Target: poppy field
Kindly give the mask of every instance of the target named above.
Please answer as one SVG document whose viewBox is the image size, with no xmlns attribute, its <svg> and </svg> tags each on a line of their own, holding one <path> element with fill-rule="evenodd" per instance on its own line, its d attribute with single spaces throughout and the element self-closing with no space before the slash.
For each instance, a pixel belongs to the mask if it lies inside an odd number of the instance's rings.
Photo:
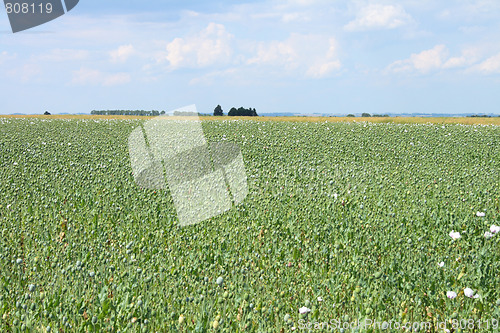
<svg viewBox="0 0 500 333">
<path fill-rule="evenodd" d="M 223 214 L 192 226 L 180 227 L 169 190 L 140 189 L 134 182 L 127 143 L 130 133 L 145 120 L 135 119 L 74 119 L 0 118 L 0 332 L 282 332 L 310 330 L 336 332 L 356 331 L 342 324 L 369 320 L 381 322 L 381 327 L 358 327 L 357 332 L 402 331 L 441 332 L 492 332 L 500 326 L 500 131 L 499 125 L 357 123 L 313 121 L 289 122 L 213 119 L 201 122 L 207 141 L 231 141 L 240 147 L 246 170 L 249 193 L 244 201 Z M 396 329 L 387 324 L 400 323 Z"/>
</svg>

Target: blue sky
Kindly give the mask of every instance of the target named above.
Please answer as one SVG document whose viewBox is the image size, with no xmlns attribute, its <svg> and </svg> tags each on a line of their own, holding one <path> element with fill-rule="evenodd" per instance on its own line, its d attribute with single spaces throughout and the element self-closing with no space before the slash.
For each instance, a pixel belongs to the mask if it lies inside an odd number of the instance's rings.
<svg viewBox="0 0 500 333">
<path fill-rule="evenodd" d="M 426 0 L 378 1 L 362 0 L 350 1 L 316 0 L 208 1 L 186 0 L 180 1 L 82 0 L 71 12 L 53 21 L 25 32 L 12 34 L 5 10 L 0 10 L 0 113 L 89 112 L 93 109 L 119 109 L 170 110 L 183 105 L 196 104 L 200 112 L 211 113 L 218 103 L 227 112 L 232 106 L 255 107 L 259 113 L 277 112 L 346 114 L 351 113 L 500 113 L 500 0 L 430 1 Z"/>
</svg>

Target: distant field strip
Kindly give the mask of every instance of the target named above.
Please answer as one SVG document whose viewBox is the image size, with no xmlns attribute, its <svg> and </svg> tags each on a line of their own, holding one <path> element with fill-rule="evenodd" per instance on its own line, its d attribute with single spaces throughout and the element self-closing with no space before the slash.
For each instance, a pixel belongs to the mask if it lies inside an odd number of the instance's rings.
<svg viewBox="0 0 500 333">
<path fill-rule="evenodd" d="M 300 122 L 361 122 L 384 123 L 409 124 L 423 124 L 427 123 L 438 124 L 465 124 L 472 125 L 476 124 L 489 125 L 500 125 L 500 117 L 489 117 L 491 118 L 481 117 L 301 117 L 297 116 L 283 117 L 227 117 L 205 116 L 200 118 L 203 120 L 221 120 L 242 119 L 264 121 L 277 121 Z M 0 117 L 15 118 L 26 118 L 61 119 L 150 119 L 155 117 L 143 116 L 120 116 L 84 115 L 52 115 L 48 116 L 40 115 L 0 115 Z M 175 118 L 186 118 L 184 117 L 172 117 Z"/>
</svg>

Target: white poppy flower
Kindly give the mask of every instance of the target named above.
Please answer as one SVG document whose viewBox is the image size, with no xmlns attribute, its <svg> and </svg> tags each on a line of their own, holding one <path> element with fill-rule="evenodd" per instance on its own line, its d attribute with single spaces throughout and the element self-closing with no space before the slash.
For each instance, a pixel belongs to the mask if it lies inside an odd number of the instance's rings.
<svg viewBox="0 0 500 333">
<path fill-rule="evenodd" d="M 299 311 L 300 314 L 304 314 L 309 312 L 312 310 L 308 308 L 304 306 L 305 307 L 300 308 Z"/>
<path fill-rule="evenodd" d="M 461 236 L 459 232 L 455 232 L 452 230 L 449 234 L 449 236 L 453 239 L 459 239 Z"/>
<path fill-rule="evenodd" d="M 322 297 L 318 296 L 317 300 L 318 302 L 322 302 L 323 301 Z"/>
<path fill-rule="evenodd" d="M 474 295 L 474 291 L 470 288 L 465 288 L 464 291 L 464 295 L 470 298 L 472 298 Z"/>
<path fill-rule="evenodd" d="M 439 267 L 443 267 L 445 264 L 443 261 L 439 263 L 438 264 Z"/>
<path fill-rule="evenodd" d="M 499 232 L 500 232 L 500 226 L 492 225 L 490 228 L 490 232 L 493 234 L 495 234 Z"/>
<path fill-rule="evenodd" d="M 453 299 L 457 297 L 457 294 L 453 291 L 448 291 L 447 293 L 447 297 L 451 299 Z"/>
<path fill-rule="evenodd" d="M 485 232 L 484 237 L 488 239 L 493 237 L 493 234 L 489 232 Z"/>
<path fill-rule="evenodd" d="M 484 217 L 485 215 L 485 213 L 483 212 L 478 212 L 477 211 L 476 216 L 480 217 Z"/>
</svg>

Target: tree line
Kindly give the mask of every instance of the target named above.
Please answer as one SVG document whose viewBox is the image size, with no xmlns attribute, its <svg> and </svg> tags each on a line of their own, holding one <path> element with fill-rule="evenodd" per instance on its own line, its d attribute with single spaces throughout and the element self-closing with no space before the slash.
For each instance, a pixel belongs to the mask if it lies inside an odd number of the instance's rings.
<svg viewBox="0 0 500 333">
<path fill-rule="evenodd" d="M 246 108 L 240 107 L 237 109 L 233 106 L 228 113 L 228 116 L 258 116 L 258 115 L 255 108 Z M 224 114 L 221 106 L 217 104 L 217 106 L 214 110 L 213 116 L 223 116 Z"/>
<path fill-rule="evenodd" d="M 155 116 L 164 115 L 166 111 L 161 111 L 153 110 L 149 111 L 145 110 L 92 110 L 90 115 L 120 115 L 143 116 Z M 232 107 L 228 113 L 228 116 L 258 116 L 255 108 L 246 108 L 240 107 L 238 108 Z M 204 114 L 194 112 L 190 112 L 174 111 L 173 116 L 203 116 Z M 219 104 L 214 110 L 213 116 L 223 116 L 224 114 L 222 108 Z"/>
<path fill-rule="evenodd" d="M 149 111 L 143 110 L 92 110 L 90 115 L 123 115 L 144 116 L 157 116 L 165 114 L 165 111 L 161 111 L 153 110 Z"/>
<path fill-rule="evenodd" d="M 362 113 L 361 117 L 389 117 L 389 115 L 385 114 L 384 115 L 378 114 L 374 114 L 372 115 L 368 113 Z M 345 117 L 357 117 L 353 114 L 349 114 Z"/>
</svg>

